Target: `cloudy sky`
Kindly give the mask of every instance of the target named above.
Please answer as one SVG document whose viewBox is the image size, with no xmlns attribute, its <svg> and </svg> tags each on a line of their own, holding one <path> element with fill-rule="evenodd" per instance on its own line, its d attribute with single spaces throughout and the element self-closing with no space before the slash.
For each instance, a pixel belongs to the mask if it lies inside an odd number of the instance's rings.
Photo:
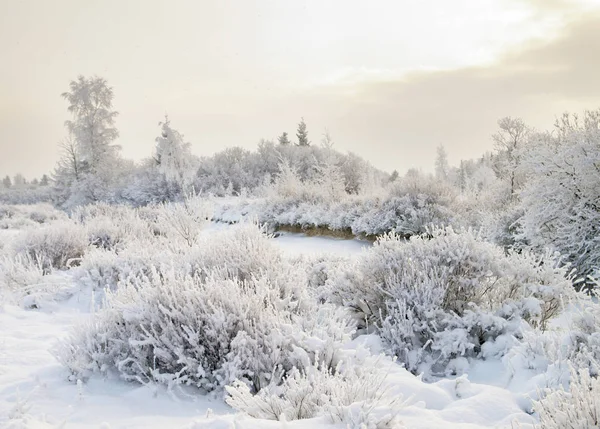
<svg viewBox="0 0 600 429">
<path fill-rule="evenodd" d="M 68 82 L 79 74 L 103 76 L 114 89 L 123 156 L 139 160 L 151 154 L 161 118 L 168 112 L 173 126 L 183 133 L 198 155 L 207 155 L 230 145 L 254 148 L 261 138 L 273 139 L 284 130 L 293 135 L 300 117 L 305 117 L 312 142 L 316 145 L 327 127 L 338 150 L 356 152 L 384 170 L 432 169 L 436 145 L 445 145 L 452 163 L 479 155 L 493 147 L 490 138 L 501 116 L 518 116 L 538 128 L 549 128 L 559 113 L 600 107 L 600 0 L 581 0 L 221 0 L 172 1 L 160 0 L 71 0 L 37 1 L 3 0 L 0 27 L 0 175 L 22 172 L 29 178 L 53 169 L 68 113 L 60 94 L 68 89 Z"/>
</svg>

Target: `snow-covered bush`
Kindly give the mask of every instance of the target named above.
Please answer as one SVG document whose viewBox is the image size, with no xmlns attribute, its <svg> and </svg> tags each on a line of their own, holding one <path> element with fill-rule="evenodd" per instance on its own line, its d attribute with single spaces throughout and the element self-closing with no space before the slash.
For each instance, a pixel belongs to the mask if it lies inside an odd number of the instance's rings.
<svg viewBox="0 0 600 429">
<path fill-rule="evenodd" d="M 594 363 L 600 361 L 600 305 L 581 293 L 575 302 L 562 316 L 561 325 L 552 328 L 545 332 L 531 330 L 524 332 L 524 336 L 505 358 L 508 366 L 517 370 L 521 368 L 534 370 L 542 376 L 546 387 L 555 388 L 562 385 L 566 386 L 565 380 L 568 380 L 569 366 L 573 367 L 576 371 L 587 370 L 594 376 L 598 376 L 598 366 Z"/>
<path fill-rule="evenodd" d="M 66 218 L 65 214 L 57 210 L 50 205 L 45 203 L 39 203 L 28 205 L 0 205 L 0 229 L 23 229 L 29 227 L 33 227 L 51 222 L 57 220 Z"/>
<path fill-rule="evenodd" d="M 210 390 L 220 388 L 235 379 L 245 380 L 255 392 L 270 382 L 276 370 L 286 372 L 295 367 L 300 368 L 317 359 L 333 365 L 337 363 L 337 345 L 348 340 L 351 330 L 344 312 L 327 304 L 315 309 L 316 304 L 307 293 L 305 270 L 286 262 L 256 226 L 242 225 L 233 232 L 228 231 L 196 245 L 188 259 L 174 253 L 163 265 L 153 264 L 144 272 L 125 277 L 117 275 L 119 286 L 115 292 L 108 292 L 105 306 L 90 323 L 77 329 L 71 339 L 58 353 L 60 360 L 75 373 L 83 377 L 92 372 L 117 372 L 126 380 L 163 383 L 171 387 L 182 383 Z"/>
<path fill-rule="evenodd" d="M 153 236 L 151 228 L 148 222 L 139 216 L 137 210 L 121 205 L 110 205 L 103 203 L 96 203 L 96 204 L 78 207 L 72 211 L 71 217 L 77 222 L 85 226 L 87 232 L 89 244 L 97 248 L 109 250 L 120 251 L 125 248 L 128 244 L 134 243 L 139 244 L 147 240 L 151 240 Z"/>
<path fill-rule="evenodd" d="M 573 292 L 564 269 L 558 268 L 550 255 L 539 257 L 529 254 L 505 254 L 501 248 L 484 241 L 472 231 L 456 232 L 450 228 L 431 230 L 428 236 L 413 237 L 408 241 L 393 233 L 383 236 L 354 263 L 339 271 L 327 282 L 329 300 L 352 310 L 363 328 L 376 328 L 391 350 L 412 371 L 427 371 L 432 363 L 434 372 L 450 370 L 464 358 L 488 355 L 501 355 L 510 344 L 510 337 L 519 332 L 521 320 L 541 328 L 562 309 L 562 299 L 568 300 Z M 501 341 L 491 346 L 501 336 Z"/>
<path fill-rule="evenodd" d="M 265 274 L 273 279 L 283 276 L 289 276 L 289 280 L 278 281 L 281 285 L 288 284 L 293 285 L 292 278 L 303 275 L 302 270 L 285 261 L 282 252 L 269 238 L 265 230 L 253 223 L 243 223 L 218 233 L 200 237 L 196 246 L 186 251 L 181 260 L 185 271 L 193 275 L 204 275 L 204 273 L 218 268 L 226 277 L 247 280 L 256 275 Z M 295 289 L 300 289 L 304 280 L 301 276 Z"/>
<path fill-rule="evenodd" d="M 281 297 L 279 288 L 263 277 L 243 281 L 236 279 L 224 279 L 219 273 L 209 274 L 205 279 L 155 270 L 145 279 L 136 279 L 121 285 L 115 294 L 109 294 L 106 306 L 89 325 L 79 329 L 59 354 L 61 361 L 75 373 L 84 377 L 91 372 L 108 372 L 115 369 L 125 380 L 165 383 L 171 388 L 181 383 L 211 390 L 222 387 L 234 379 L 245 379 L 256 391 L 270 382 L 273 372 L 278 368 L 288 371 L 308 359 L 321 358 L 315 341 L 320 344 L 328 339 L 317 340 L 300 328 L 298 302 L 288 297 Z"/>
<path fill-rule="evenodd" d="M 70 267 L 73 263 L 78 263 L 87 250 L 88 244 L 85 228 L 70 221 L 59 221 L 40 228 L 21 231 L 14 239 L 12 243 L 12 248 L 15 255 L 21 255 L 39 263 L 47 272 L 52 268 L 62 269 Z"/>
<path fill-rule="evenodd" d="M 284 226 L 291 226 L 303 229 L 318 228 L 335 232 L 342 232 L 358 236 L 375 236 L 394 230 L 405 237 L 425 233 L 427 229 L 433 225 L 449 224 L 459 226 L 464 223 L 455 200 L 455 193 L 449 186 L 426 177 L 411 177 L 392 183 L 385 189 L 380 185 L 377 192 L 371 194 L 350 195 L 342 193 L 342 180 L 334 164 L 325 162 L 322 166 L 317 165 L 317 173 L 313 181 L 302 181 L 295 166 L 284 163 L 280 164 L 280 170 L 273 183 L 264 188 L 260 199 L 228 201 L 216 210 L 215 216 L 216 220 L 228 221 L 242 217 L 255 217 L 261 224 L 265 224 L 274 229 Z"/>
<path fill-rule="evenodd" d="M 228 395 L 226 402 L 236 409 L 256 418 L 285 421 L 312 418 L 319 416 L 327 416 L 335 423 L 345 423 L 347 428 L 364 429 L 389 429 L 403 427 L 398 418 L 398 414 L 404 404 L 401 396 L 391 395 L 385 384 L 387 371 L 385 367 L 378 360 L 360 365 L 353 362 L 349 364 L 340 363 L 334 368 L 316 363 L 301 369 L 294 368 L 284 379 L 282 383 L 267 386 L 254 395 L 246 383 L 236 381 L 226 388 Z"/>
<path fill-rule="evenodd" d="M 48 273 L 38 261 L 33 260 L 28 256 L 18 255 L 13 257 L 4 257 L 0 258 L 0 301 L 6 303 L 10 302 L 18 304 L 25 308 L 40 308 L 53 301 L 70 296 L 71 290 L 70 282 L 66 279 L 56 274 Z"/>
<path fill-rule="evenodd" d="M 165 204 L 157 208 L 158 211 L 157 222 L 162 228 L 166 230 L 167 238 L 173 241 L 179 240 L 190 246 L 194 244 L 203 228 L 211 217 L 212 211 L 210 206 L 207 201 L 198 197 L 187 197 L 182 202 Z"/>
<path fill-rule="evenodd" d="M 73 277 L 83 285 L 90 287 L 94 290 L 116 289 L 121 282 L 134 277 L 142 277 L 148 275 L 152 267 L 171 266 L 174 256 L 168 250 L 160 247 L 148 246 L 139 244 L 121 250 L 118 254 L 111 250 L 97 249 L 90 250 L 83 258 L 80 265 L 73 272 Z"/>
<path fill-rule="evenodd" d="M 541 427 L 545 429 L 581 429 L 594 428 L 600 426 L 600 380 L 597 376 L 591 376 L 589 368 L 577 369 L 571 365 L 571 378 L 568 390 L 560 388 L 543 392 L 544 396 L 538 401 L 534 402 L 534 409 L 539 415 Z M 598 361 L 595 365 L 597 375 Z"/>
</svg>

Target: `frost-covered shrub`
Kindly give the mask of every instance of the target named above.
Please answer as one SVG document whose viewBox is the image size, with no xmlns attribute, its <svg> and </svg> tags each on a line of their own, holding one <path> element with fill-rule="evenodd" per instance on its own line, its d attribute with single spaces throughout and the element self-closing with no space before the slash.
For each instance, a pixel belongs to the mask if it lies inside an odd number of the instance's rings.
<svg viewBox="0 0 600 429">
<path fill-rule="evenodd" d="M 49 274 L 38 261 L 33 260 L 28 256 L 22 256 L 18 255 L 14 257 L 6 257 L 0 258 L 0 301 L 5 302 L 13 302 L 25 308 L 40 308 L 53 301 L 69 296 L 71 290 L 70 283 L 64 278 L 55 274 Z"/>
<path fill-rule="evenodd" d="M 199 197 L 191 197 L 186 199 L 182 202 L 165 204 L 157 208 L 158 214 L 156 221 L 166 233 L 167 237 L 171 240 L 181 240 L 191 247 L 198 238 L 199 234 L 211 217 L 212 213 L 210 205 L 204 200 Z"/>
<path fill-rule="evenodd" d="M 280 267 L 277 273 L 292 278 L 303 275 L 303 270 L 291 264 L 284 264 L 281 253 L 275 244 L 271 242 L 261 229 L 253 224 L 241 224 L 224 231 L 202 236 L 195 240 L 192 247 L 183 247 L 168 240 L 160 240 L 152 242 L 138 241 L 118 252 L 96 249 L 89 252 L 73 275 L 80 281 L 97 289 L 108 287 L 115 290 L 119 283 L 131 278 L 148 276 L 153 266 L 159 274 L 164 270 L 175 270 L 176 273 L 202 277 L 218 268 L 223 276 L 227 278 L 249 279 L 254 274 L 267 272 L 273 266 Z M 292 284 L 289 280 L 280 284 Z M 300 279 L 299 284 L 304 280 Z"/>
<path fill-rule="evenodd" d="M 195 244 L 190 255 L 172 253 L 161 260 L 157 256 L 150 266 L 126 276 L 122 275 L 121 256 L 98 252 L 95 256 L 98 262 L 105 258 L 108 271 L 98 276 L 107 282 L 119 283 L 116 291 L 107 293 L 106 305 L 87 326 L 78 327 L 71 340 L 58 353 L 62 362 L 76 374 L 84 376 L 92 372 L 118 372 L 124 379 L 144 382 L 154 381 L 170 385 L 187 384 L 210 390 L 222 387 L 234 379 L 244 380 L 256 391 L 271 382 L 275 370 L 286 372 L 295 367 L 300 368 L 317 359 L 332 365 L 338 363 L 337 350 L 340 343 L 348 340 L 351 330 L 344 311 L 328 305 L 318 306 L 308 293 L 304 269 L 287 262 L 255 225 L 242 225 L 233 231 L 227 231 Z"/>
<path fill-rule="evenodd" d="M 339 269 L 347 265 L 351 258 L 344 255 L 324 254 L 320 255 L 302 255 L 294 259 L 294 263 L 300 264 L 306 271 L 308 278 L 308 285 L 317 297 L 323 298 L 322 294 L 326 294 L 326 289 L 325 287 L 328 279 Z"/>
<path fill-rule="evenodd" d="M 95 290 L 110 289 L 116 289 L 120 283 L 130 278 L 148 276 L 152 267 L 156 267 L 160 270 L 162 266 L 172 267 L 173 254 L 166 249 L 160 247 L 133 245 L 116 254 L 113 250 L 93 249 L 87 253 L 73 273 L 73 277 L 82 284 L 90 287 Z"/>
<path fill-rule="evenodd" d="M 382 188 L 374 195 L 340 195 L 338 187 L 328 185 L 325 192 L 321 183 L 302 182 L 292 168 L 283 164 L 281 172 L 273 184 L 268 186 L 261 199 L 228 201 L 216 209 L 215 216 L 217 220 L 229 221 L 246 216 L 253 216 L 261 223 L 276 229 L 280 226 L 293 226 L 301 228 L 319 228 L 351 233 L 356 236 L 376 236 L 393 230 L 406 237 L 425 233 L 427 229 L 433 225 L 450 224 L 458 226 L 463 224 L 461 215 L 456 213 L 455 194 L 449 186 L 421 177 L 423 182 L 416 180 L 406 180 L 390 185 L 388 190 Z M 336 193 L 336 198 L 330 197 L 331 192 Z"/>
<path fill-rule="evenodd" d="M 569 365 L 576 370 L 589 370 L 593 376 L 598 376 L 598 366 L 594 363 L 600 361 L 600 305 L 585 295 L 579 295 L 574 304 L 562 316 L 561 324 L 545 332 L 534 330 L 526 331 L 524 336 L 505 358 L 508 365 L 515 369 L 524 368 L 534 370 L 543 376 L 545 386 L 555 388 L 561 385 L 566 385 L 564 381 L 568 379 Z"/>
<path fill-rule="evenodd" d="M 204 271 L 210 271 L 217 267 L 225 273 L 228 277 L 246 280 L 257 274 L 266 273 L 270 276 L 291 269 L 291 265 L 283 262 L 283 256 L 279 248 L 269 239 L 264 230 L 252 223 L 244 223 L 218 233 L 204 236 L 198 239 L 198 243 L 183 256 L 182 261 L 187 271 L 196 275 L 202 275 Z"/>
<path fill-rule="evenodd" d="M 42 203 L 27 205 L 0 205 L 0 229 L 23 229 L 29 227 L 34 227 L 54 221 L 66 218 L 65 214 L 57 210 L 48 204 Z"/>
<path fill-rule="evenodd" d="M 120 251 L 129 244 L 135 242 L 137 245 L 144 241 L 152 239 L 153 235 L 149 223 L 138 216 L 138 211 L 129 207 L 120 205 L 110 205 L 103 203 L 98 203 L 90 205 L 77 207 L 72 213 L 71 216 L 75 221 L 85 226 L 88 236 L 89 243 L 93 246 L 102 249 Z"/>
<path fill-rule="evenodd" d="M 48 271 L 52 268 L 62 269 L 67 268 L 73 264 L 78 262 L 85 253 L 87 249 L 88 245 L 85 228 L 72 222 L 66 221 L 56 222 L 40 228 L 21 231 L 14 239 L 12 243 L 12 247 L 14 254 L 29 258 L 34 261 L 41 264 L 44 270 Z"/>
<path fill-rule="evenodd" d="M 529 254 L 505 254 L 501 248 L 483 241 L 472 231 L 454 232 L 451 228 L 431 230 L 429 236 L 414 237 L 407 241 L 392 233 L 382 237 L 353 264 L 335 274 L 327 283 L 329 300 L 352 310 L 363 327 L 375 327 L 391 349 L 411 371 L 426 370 L 432 362 L 436 362 L 434 371 L 444 371 L 459 362 L 455 359 L 480 356 L 485 353 L 500 355 L 510 344 L 511 335 L 518 334 L 520 319 L 543 329 L 550 318 L 560 311 L 563 298 L 568 299 L 572 291 L 564 269 L 558 268 L 550 256 L 540 258 Z M 499 351 L 490 345 L 499 338 L 509 341 Z"/>
<path fill-rule="evenodd" d="M 226 402 L 234 408 L 256 418 L 285 421 L 327 416 L 335 423 L 345 423 L 349 428 L 362 429 L 388 429 L 404 427 L 398 419 L 398 414 L 404 404 L 401 396 L 391 395 L 385 384 L 388 370 L 378 361 L 360 364 L 353 363 L 347 364 L 339 364 L 334 368 L 317 363 L 301 369 L 294 368 L 279 384 L 267 386 L 254 395 L 245 383 L 238 381 L 226 387 L 228 395 Z"/>
<path fill-rule="evenodd" d="M 577 370 L 571 365 L 571 378 L 569 387 L 567 391 L 561 387 L 554 390 L 546 390 L 541 400 L 534 402 L 534 409 L 539 415 L 541 427 L 545 429 L 581 429 L 594 428 L 600 426 L 600 379 L 596 376 L 591 376 L 588 368 Z M 598 369 L 598 361 L 594 366 Z"/>
<path fill-rule="evenodd" d="M 123 379 L 143 382 L 158 382 L 173 387 L 179 384 L 191 385 L 209 390 L 221 387 L 235 379 L 243 379 L 256 391 L 272 381 L 273 372 L 278 368 L 288 371 L 308 360 L 319 358 L 324 351 L 319 347 L 327 338 L 314 338 L 315 331 L 304 331 L 298 320 L 301 316 L 297 301 L 290 297 L 281 297 L 279 288 L 263 277 L 253 278 L 247 281 L 223 278 L 219 273 L 209 274 L 203 279 L 186 275 L 178 275 L 174 271 L 158 273 L 155 269 L 146 279 L 133 279 L 108 296 L 106 306 L 89 325 L 79 329 L 59 353 L 62 362 L 81 377 L 93 372 L 117 371 Z M 324 321 L 334 323 L 330 317 Z"/>
</svg>

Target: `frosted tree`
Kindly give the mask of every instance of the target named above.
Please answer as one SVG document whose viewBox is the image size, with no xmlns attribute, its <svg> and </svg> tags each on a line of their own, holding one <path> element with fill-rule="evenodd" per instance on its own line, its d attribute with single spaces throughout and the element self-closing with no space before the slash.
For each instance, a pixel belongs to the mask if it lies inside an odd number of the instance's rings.
<svg viewBox="0 0 600 429">
<path fill-rule="evenodd" d="M 283 132 L 278 138 L 278 141 L 280 145 L 287 146 L 291 144 L 291 143 L 288 137 L 288 133 L 287 132 Z"/>
<path fill-rule="evenodd" d="M 334 145 L 334 142 L 332 137 L 329 131 L 326 129 L 323 134 L 321 141 L 321 146 L 327 151 L 332 150 Z"/>
<path fill-rule="evenodd" d="M 26 183 L 26 181 L 23 175 L 19 173 L 18 173 L 14 176 L 13 181 L 13 185 L 17 187 L 20 187 L 25 185 Z"/>
<path fill-rule="evenodd" d="M 498 176 L 510 184 L 510 195 L 513 197 L 522 184 L 522 175 L 519 174 L 520 168 L 520 154 L 528 138 L 530 131 L 521 119 L 517 118 L 506 117 L 498 120 L 499 131 L 492 136 L 498 155 L 498 162 L 496 166 Z"/>
<path fill-rule="evenodd" d="M 130 166 L 119 157 L 120 146 L 113 144 L 119 133 L 113 124 L 118 113 L 112 110 L 113 92 L 104 79 L 97 77 L 87 78 L 80 76 L 70 83 L 70 91 L 61 95 L 69 104 L 68 110 L 72 115 L 72 119 L 64 122 L 69 134 L 62 146 L 62 155 L 54 173 L 55 203 L 66 208 L 97 201 L 110 200 L 114 199 L 115 193 L 124 180 Z"/>
<path fill-rule="evenodd" d="M 435 170 L 436 178 L 443 181 L 447 180 L 449 172 L 449 167 L 447 155 L 446 151 L 443 145 L 439 145 L 436 150 L 437 152 L 435 164 Z"/>
<path fill-rule="evenodd" d="M 48 186 L 49 184 L 49 176 L 46 174 L 45 174 L 41 177 L 40 182 L 40 186 Z"/>
<path fill-rule="evenodd" d="M 297 145 L 300 146 L 305 147 L 310 146 L 310 142 L 308 139 L 308 135 L 306 123 L 305 124 L 304 118 L 301 118 L 301 122 L 298 125 L 297 131 L 296 135 L 298 139 L 298 141 Z"/>
<path fill-rule="evenodd" d="M 321 164 L 317 166 L 317 172 L 318 174 L 314 184 L 326 201 L 340 201 L 346 194 L 346 189 L 344 176 L 341 169 L 335 152 L 330 148 L 325 151 L 324 161 Z M 331 142 L 331 138 L 329 137 L 329 142 Z"/>
<path fill-rule="evenodd" d="M 523 164 L 529 173 L 528 181 L 521 193 L 521 202 L 524 212 L 521 222 L 524 237 L 535 247 L 542 248 L 549 247 L 559 252 L 578 269 L 579 275 L 584 278 L 588 275 L 600 273 L 600 185 L 600 111 L 586 112 L 583 123 L 578 122 L 577 117 L 563 118 L 561 123 L 557 124 L 557 132 L 553 135 L 547 134 L 539 135 L 524 156 Z"/>
<path fill-rule="evenodd" d="M 160 123 L 161 129 L 161 135 L 155 139 L 156 143 L 155 161 L 158 169 L 165 177 L 167 181 L 176 184 L 184 194 L 189 192 L 195 173 L 195 158 L 191 152 L 191 144 L 184 141 L 184 136 L 178 131 L 171 127 L 169 118 L 165 115 L 165 121 Z"/>
<path fill-rule="evenodd" d="M 2 181 L 3 186 L 6 188 L 10 188 L 12 185 L 12 181 L 10 177 L 10 176 L 7 175 Z"/>
<path fill-rule="evenodd" d="M 108 85 L 105 79 L 98 77 L 87 78 L 80 76 L 70 83 L 70 91 L 61 94 L 69 103 L 68 111 L 73 115 L 73 119 L 65 122 L 66 127 L 73 136 L 80 161 L 86 172 L 94 174 L 107 167 L 118 155 L 119 147 L 113 144 L 114 140 L 118 137 L 118 132 L 114 125 L 115 119 L 119 112 L 112 110 L 113 90 Z"/>
</svg>

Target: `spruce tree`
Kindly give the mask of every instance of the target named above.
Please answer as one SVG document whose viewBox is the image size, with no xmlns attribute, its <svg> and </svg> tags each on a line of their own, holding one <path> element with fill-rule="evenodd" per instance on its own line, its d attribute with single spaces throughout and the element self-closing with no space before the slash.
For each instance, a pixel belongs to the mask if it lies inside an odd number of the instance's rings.
<svg viewBox="0 0 600 429">
<path fill-rule="evenodd" d="M 296 135 L 297 135 L 298 141 L 297 145 L 300 146 L 310 146 L 310 142 L 308 139 L 308 134 L 306 124 L 303 117 L 302 119 L 301 117 L 301 122 L 299 123 Z"/>
</svg>

